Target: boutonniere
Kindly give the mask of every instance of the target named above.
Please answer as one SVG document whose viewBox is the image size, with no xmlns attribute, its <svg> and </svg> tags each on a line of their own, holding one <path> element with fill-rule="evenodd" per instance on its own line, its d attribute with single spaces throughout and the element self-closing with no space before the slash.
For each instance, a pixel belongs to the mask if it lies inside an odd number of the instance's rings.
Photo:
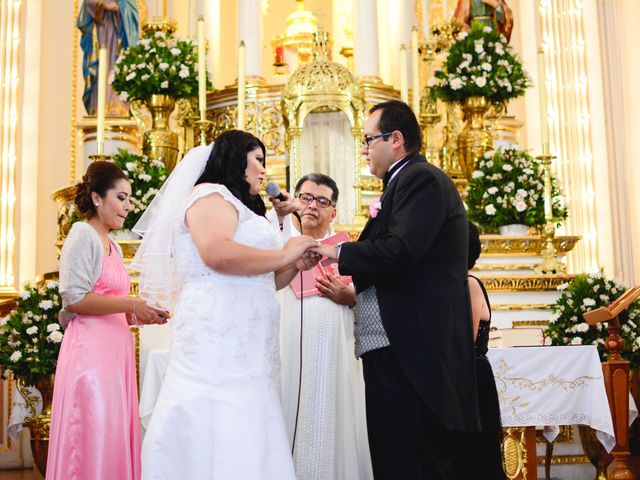
<svg viewBox="0 0 640 480">
<path fill-rule="evenodd" d="M 382 205 L 380 198 L 376 198 L 371 200 L 369 206 L 370 217 L 372 218 L 376 218 L 380 211 L 381 211 Z"/>
</svg>

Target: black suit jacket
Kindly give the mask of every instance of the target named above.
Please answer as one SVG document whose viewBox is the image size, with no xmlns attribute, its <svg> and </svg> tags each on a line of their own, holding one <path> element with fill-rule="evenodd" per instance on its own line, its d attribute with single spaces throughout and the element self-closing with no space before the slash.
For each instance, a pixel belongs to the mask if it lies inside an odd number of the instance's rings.
<svg viewBox="0 0 640 480">
<path fill-rule="evenodd" d="M 382 320 L 392 349 L 404 371 L 433 414 L 449 429 L 473 431 L 478 429 L 478 422 L 472 324 L 468 283 L 468 221 L 462 202 L 454 184 L 444 172 L 429 163 L 420 154 L 414 154 L 390 183 L 381 197 L 381 209 L 376 218 L 369 220 L 357 242 L 342 244 L 339 260 L 339 273 L 352 275 L 358 293 L 375 284 Z"/>
</svg>

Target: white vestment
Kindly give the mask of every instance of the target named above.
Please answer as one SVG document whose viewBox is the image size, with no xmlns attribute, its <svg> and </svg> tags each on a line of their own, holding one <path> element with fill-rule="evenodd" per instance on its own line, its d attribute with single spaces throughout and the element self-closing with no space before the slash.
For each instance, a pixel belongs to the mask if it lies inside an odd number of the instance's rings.
<svg viewBox="0 0 640 480">
<path fill-rule="evenodd" d="M 354 320 L 352 311 L 349 307 L 337 304 L 325 297 L 317 296 L 306 297 L 303 301 L 304 310 L 302 334 L 302 375 L 298 421 L 295 429 L 300 373 L 300 334 L 301 326 L 300 303 L 289 286 L 278 292 L 281 308 L 280 336 L 283 409 L 289 437 L 292 442 L 295 433 L 294 463 L 298 480 L 373 480 L 366 428 L 364 386 L 360 362 L 354 355 Z M 283 240 L 299 234 L 287 216 L 283 226 Z M 273 210 L 267 216 L 274 226 L 278 225 L 277 216 Z M 334 234 L 331 228 L 327 235 Z"/>
</svg>

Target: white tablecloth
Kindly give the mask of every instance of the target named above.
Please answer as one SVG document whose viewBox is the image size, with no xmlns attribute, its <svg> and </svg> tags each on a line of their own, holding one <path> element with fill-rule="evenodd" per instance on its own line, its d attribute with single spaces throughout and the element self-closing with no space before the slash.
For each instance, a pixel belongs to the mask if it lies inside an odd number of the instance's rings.
<svg viewBox="0 0 640 480">
<path fill-rule="evenodd" d="M 595 429 L 602 444 L 609 452 L 615 445 L 614 430 L 605 387 L 602 369 L 596 346 L 526 347 L 490 349 L 487 355 L 492 365 L 500 402 L 503 427 L 545 426 L 545 437 L 552 442 L 559 432 L 558 425 L 588 425 Z M 630 407 L 629 424 L 637 417 L 638 411 L 630 395 Z"/>
<path fill-rule="evenodd" d="M 148 356 L 140 396 L 139 412 L 141 419 L 142 426 L 147 429 L 150 421 L 168 364 L 169 360 L 169 350 L 151 350 Z"/>
</svg>

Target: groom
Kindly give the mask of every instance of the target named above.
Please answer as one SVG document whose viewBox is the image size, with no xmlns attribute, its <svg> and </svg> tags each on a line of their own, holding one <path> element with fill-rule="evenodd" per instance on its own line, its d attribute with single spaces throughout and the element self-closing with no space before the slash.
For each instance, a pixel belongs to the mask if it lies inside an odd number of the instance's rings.
<svg viewBox="0 0 640 480">
<path fill-rule="evenodd" d="M 362 148 L 372 174 L 383 180 L 384 189 L 378 209 L 365 226 L 357 242 L 321 249 L 321 253 L 338 260 L 340 274 L 352 275 L 356 288 L 356 354 L 362 357 L 366 392 L 367 425 L 375 480 L 449 479 L 454 431 L 474 431 L 478 429 L 472 326 L 467 278 L 468 227 L 466 214 L 458 192 L 449 177 L 419 154 L 421 146 L 421 132 L 415 116 L 405 103 L 393 100 L 373 106 L 365 126 L 365 136 Z"/>
</svg>

